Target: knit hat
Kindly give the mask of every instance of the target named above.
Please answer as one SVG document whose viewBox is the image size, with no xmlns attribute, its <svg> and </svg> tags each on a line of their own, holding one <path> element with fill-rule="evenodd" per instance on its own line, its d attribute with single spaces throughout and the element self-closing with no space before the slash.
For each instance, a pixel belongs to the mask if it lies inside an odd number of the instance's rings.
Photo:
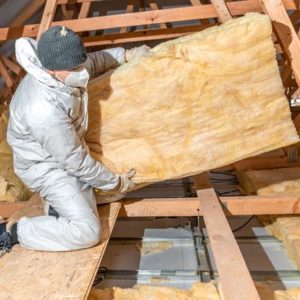
<svg viewBox="0 0 300 300">
<path fill-rule="evenodd" d="M 87 57 L 86 51 L 84 46 L 79 36 L 70 29 L 62 26 L 56 26 L 50 28 L 42 34 L 40 39 L 38 42 L 37 51 L 38 57 L 41 63 L 46 69 L 51 70 L 68 70 L 73 69 L 77 67 L 86 61 Z"/>
</svg>

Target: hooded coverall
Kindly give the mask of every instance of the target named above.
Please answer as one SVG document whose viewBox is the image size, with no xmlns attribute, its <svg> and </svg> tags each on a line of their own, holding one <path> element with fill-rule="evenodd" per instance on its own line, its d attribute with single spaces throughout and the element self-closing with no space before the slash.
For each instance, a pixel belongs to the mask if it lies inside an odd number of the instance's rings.
<svg viewBox="0 0 300 300">
<path fill-rule="evenodd" d="M 84 139 L 88 123 L 87 107 L 88 103 L 87 88 L 73 88 L 51 76 L 41 64 L 37 56 L 37 42 L 29 38 L 21 38 L 16 41 L 16 56 L 19 63 L 28 73 L 19 85 L 10 105 L 10 116 L 7 135 L 8 141 L 13 150 L 14 166 L 15 172 L 31 190 L 40 194 L 47 206 L 51 206 L 59 215 L 59 217 L 48 215 L 33 218 L 23 217 L 18 221 L 17 234 L 21 246 L 31 249 L 50 251 L 64 251 L 90 247 L 100 242 L 101 228 L 97 211 L 93 187 L 106 191 L 113 189 L 119 184 L 119 175 L 113 173 L 91 157 Z M 85 66 L 91 77 L 98 75 L 113 67 L 123 64 L 125 60 L 125 50 L 121 47 L 88 54 Z"/>
</svg>

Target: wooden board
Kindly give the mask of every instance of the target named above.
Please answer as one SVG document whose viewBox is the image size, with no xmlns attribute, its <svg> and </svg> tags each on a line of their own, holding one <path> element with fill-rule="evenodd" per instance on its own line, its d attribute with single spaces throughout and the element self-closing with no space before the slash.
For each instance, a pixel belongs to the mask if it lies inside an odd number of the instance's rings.
<svg viewBox="0 0 300 300">
<path fill-rule="evenodd" d="M 13 249 L 12 251 L 0 259 L 0 295 L 0 299 L 10 300 L 51 299 L 87 299 L 91 287 L 108 242 L 114 225 L 118 215 L 121 205 L 120 203 L 113 203 L 103 206 L 99 210 L 99 214 L 102 227 L 102 239 L 98 246 L 87 249 L 69 252 L 46 252 L 26 250 L 17 245 Z M 31 201 L 38 205 L 38 196 Z M 40 208 L 36 207 L 31 211 L 41 212 Z M 23 214 L 19 211 L 17 218 Z"/>
<path fill-rule="evenodd" d="M 199 6 L 185 7 L 148 11 L 126 14 L 121 14 L 117 15 L 87 18 L 76 20 L 69 20 L 52 22 L 51 26 L 59 25 L 68 27 L 77 32 L 124 27 L 131 26 L 155 24 L 179 21 L 213 18 L 218 16 L 216 9 L 213 5 L 203 5 Z M 23 36 L 36 37 L 39 29 L 39 24 L 31 24 L 18 27 L 10 28 L 0 28 L 0 41 L 17 38 Z M 226 4 L 231 15 L 236 16 L 245 14 L 247 12 L 261 12 L 262 8 L 258 1 L 259 0 L 248 0 L 244 1 L 229 2 Z M 286 9 L 297 9 L 293 0 L 285 0 L 284 3 Z M 68 3 L 83 2 L 89 2 L 87 1 L 72 1 L 68 0 Z M 67 4 L 66 0 L 62 1 L 58 1 L 58 4 Z"/>
<path fill-rule="evenodd" d="M 265 11 L 270 17 L 273 22 L 273 26 L 275 30 L 277 36 L 282 47 L 290 60 L 294 75 L 298 85 L 300 88 L 300 41 L 288 15 L 284 7 L 282 0 L 271 0 L 273 1 L 265 0 L 260 0 Z"/>
<path fill-rule="evenodd" d="M 156 198 L 134 199 L 129 199 L 123 200 L 120 212 L 119 217 L 172 217 L 195 216 L 202 215 L 197 197 L 187 197 L 185 198 Z M 224 204 L 226 215 L 256 215 L 275 214 L 279 215 L 292 214 L 300 214 L 300 198 L 296 197 L 273 197 L 251 196 L 229 196 L 225 197 L 220 197 L 220 201 Z M 0 202 L 0 216 L 7 218 L 13 215 L 18 209 L 23 208 L 26 203 L 27 202 Z M 101 210 L 101 205 L 98 209 Z"/>
<path fill-rule="evenodd" d="M 37 39 L 39 39 L 43 32 L 47 30 L 49 27 L 54 17 L 57 5 L 57 0 L 47 0 L 46 4 L 42 18 L 39 28 L 37 36 Z"/>
<path fill-rule="evenodd" d="M 258 300 L 260 299 L 244 260 L 238 245 L 236 241 L 216 195 L 210 184 L 209 179 L 207 174 L 194 176 L 194 180 L 204 220 L 208 234 L 211 247 L 213 254 L 220 279 L 221 289 L 226 300 Z"/>
</svg>

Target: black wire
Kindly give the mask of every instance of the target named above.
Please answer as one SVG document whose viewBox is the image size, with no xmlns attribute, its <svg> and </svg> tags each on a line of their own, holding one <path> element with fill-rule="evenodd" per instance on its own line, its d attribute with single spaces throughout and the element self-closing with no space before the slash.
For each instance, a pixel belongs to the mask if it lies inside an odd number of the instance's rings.
<svg viewBox="0 0 300 300">
<path fill-rule="evenodd" d="M 255 216 L 256 215 L 252 215 L 244 224 L 233 230 L 232 231 L 233 233 L 238 231 L 246 226 Z"/>
<path fill-rule="evenodd" d="M 108 271 L 108 268 L 104 267 L 100 267 L 98 270 L 97 275 L 95 276 L 100 276 L 100 277 L 95 279 L 93 283 L 93 287 L 102 282 L 105 278 Z"/>
</svg>

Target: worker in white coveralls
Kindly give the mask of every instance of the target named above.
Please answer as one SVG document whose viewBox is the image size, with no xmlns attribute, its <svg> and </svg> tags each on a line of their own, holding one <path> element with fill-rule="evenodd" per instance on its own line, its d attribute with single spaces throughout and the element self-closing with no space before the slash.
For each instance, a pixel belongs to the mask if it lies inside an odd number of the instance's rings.
<svg viewBox="0 0 300 300">
<path fill-rule="evenodd" d="M 44 32 L 38 42 L 29 38 L 20 38 L 15 42 L 16 56 L 19 63 L 28 73 L 18 87 L 10 105 L 10 117 L 7 135 L 8 142 L 13 149 L 14 167 L 15 172 L 30 189 L 39 193 L 44 200 L 47 211 L 46 215 L 32 218 L 23 217 L 16 223 L 0 223 L 0 248 L 3 253 L 10 251 L 13 245 L 17 243 L 26 248 L 49 251 L 62 251 L 73 250 L 90 247 L 98 243 L 101 236 L 101 228 L 97 211 L 93 187 L 106 191 L 114 191 L 123 194 L 133 189 L 134 185 L 132 178 L 134 171 L 126 174 L 115 174 L 90 156 L 84 140 L 88 122 L 87 109 L 88 101 L 87 88 L 88 80 L 133 58 L 140 57 L 147 54 L 149 49 L 146 45 L 128 50 L 121 48 L 115 48 L 87 54 L 83 44 L 78 36 L 70 29 L 56 25 Z"/>
</svg>

